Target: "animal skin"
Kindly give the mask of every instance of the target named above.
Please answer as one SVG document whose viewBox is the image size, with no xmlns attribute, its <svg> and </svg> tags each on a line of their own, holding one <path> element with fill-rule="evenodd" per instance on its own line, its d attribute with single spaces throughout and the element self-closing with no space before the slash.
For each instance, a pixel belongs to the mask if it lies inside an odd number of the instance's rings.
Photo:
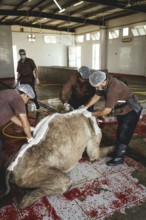
<svg viewBox="0 0 146 220">
<path fill-rule="evenodd" d="M 92 121 L 81 114 L 70 115 L 66 115 L 58 114 L 49 124 L 49 128 L 43 140 L 41 140 L 38 144 L 34 145 L 25 152 L 23 156 L 19 159 L 17 164 L 12 171 L 8 171 L 6 179 L 7 186 L 7 190 L 6 195 L 10 190 L 10 182 L 16 183 L 15 184 L 20 187 L 33 189 L 28 194 L 24 195 L 19 205 L 20 208 L 24 208 L 32 204 L 40 199 L 45 196 L 56 194 L 62 194 L 69 190 L 72 185 L 72 181 L 67 173 L 75 166 L 82 157 L 83 152 L 86 151 L 90 161 L 94 161 L 101 157 L 105 157 L 108 153 L 113 151 L 113 146 L 109 147 L 100 148 L 99 146 L 101 141 L 102 135 L 100 128 L 96 134 L 91 122 Z"/>
</svg>

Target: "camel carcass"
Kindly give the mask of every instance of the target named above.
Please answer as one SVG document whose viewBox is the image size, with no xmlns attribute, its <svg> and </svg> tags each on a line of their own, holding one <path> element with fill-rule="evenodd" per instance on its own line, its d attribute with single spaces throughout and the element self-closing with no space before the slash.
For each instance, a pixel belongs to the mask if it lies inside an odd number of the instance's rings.
<svg viewBox="0 0 146 220">
<path fill-rule="evenodd" d="M 96 122 L 95 117 L 89 119 L 84 116 L 77 110 L 69 113 L 63 114 L 56 113 L 43 119 L 39 123 L 36 127 L 34 133 L 34 140 L 32 143 L 26 144 L 21 148 L 16 157 L 9 165 L 7 169 L 7 176 L 6 180 L 7 184 L 7 190 L 6 194 L 10 191 L 9 182 L 11 181 L 20 187 L 33 189 L 32 191 L 25 195 L 22 199 L 20 203 L 20 208 L 26 207 L 32 204 L 41 198 L 48 195 L 58 194 L 62 194 L 66 192 L 71 187 L 72 183 L 70 178 L 67 173 L 75 166 L 82 157 L 83 151 L 84 153 L 85 149 L 90 161 L 94 161 L 100 157 L 105 156 L 110 152 L 113 151 L 113 147 L 107 147 L 101 148 L 99 147 L 101 140 L 102 135 L 101 131 Z"/>
</svg>

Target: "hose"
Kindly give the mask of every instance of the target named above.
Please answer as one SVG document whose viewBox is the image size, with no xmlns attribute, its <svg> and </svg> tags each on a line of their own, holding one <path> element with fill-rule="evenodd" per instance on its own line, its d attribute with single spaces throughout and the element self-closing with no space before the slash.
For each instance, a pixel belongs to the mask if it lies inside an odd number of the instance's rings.
<svg viewBox="0 0 146 220">
<path fill-rule="evenodd" d="M 18 136 L 7 134 L 5 131 L 7 128 L 13 124 L 13 122 L 11 122 L 5 126 L 2 130 L 2 134 L 7 137 L 15 139 L 26 139 L 26 136 Z"/>
</svg>

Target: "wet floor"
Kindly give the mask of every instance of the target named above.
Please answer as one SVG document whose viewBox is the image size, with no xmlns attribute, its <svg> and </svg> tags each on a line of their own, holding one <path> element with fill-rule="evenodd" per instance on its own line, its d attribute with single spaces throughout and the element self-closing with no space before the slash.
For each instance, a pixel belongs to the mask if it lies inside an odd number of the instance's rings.
<svg viewBox="0 0 146 220">
<path fill-rule="evenodd" d="M 18 204 L 25 190 L 12 185 L 11 193 L 4 199 L 0 201 L 0 220 L 52 220 L 79 220 L 77 219 L 94 220 L 145 220 L 146 212 L 146 113 L 146 81 L 141 81 L 133 78 L 132 80 L 128 78 L 126 79 L 129 85 L 129 86 L 139 98 L 144 108 L 142 116 L 138 124 L 132 139 L 129 145 L 129 149 L 123 165 L 119 165 L 115 167 L 110 167 L 106 166 L 106 162 L 109 158 L 102 158 L 93 163 L 89 162 L 85 154 L 78 164 L 69 174 L 73 181 L 73 185 L 69 192 L 63 195 L 53 196 L 49 196 L 44 198 L 28 208 L 20 210 Z M 1 190 L 5 189 L 3 169 L 4 171 L 4 163 L 9 160 L 10 156 L 18 150 L 26 140 L 23 138 L 18 138 L 25 136 L 24 135 L 21 129 L 14 125 L 10 125 L 1 132 L 4 141 L 3 156 L 3 164 L 1 172 L 0 183 Z M 102 147 L 114 144 L 116 127 L 117 127 L 116 120 L 113 116 L 109 116 L 104 123 L 99 124 L 102 130 L 103 136 L 101 146 Z M 37 87 L 38 100 L 48 105 L 48 99 L 58 98 L 62 86 L 42 84 Z M 42 118 L 50 113 L 48 109 L 41 107 L 39 111 L 30 111 L 28 114 L 31 126 L 35 126 Z M 97 107 L 98 109 L 105 104 L 102 100 Z"/>
</svg>

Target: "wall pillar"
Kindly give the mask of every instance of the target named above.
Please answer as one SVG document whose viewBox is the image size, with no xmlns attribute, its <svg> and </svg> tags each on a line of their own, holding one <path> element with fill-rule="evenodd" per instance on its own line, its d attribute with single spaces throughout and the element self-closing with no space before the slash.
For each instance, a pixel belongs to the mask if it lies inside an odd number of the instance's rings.
<svg viewBox="0 0 146 220">
<path fill-rule="evenodd" d="M 107 69 L 107 40 L 108 42 L 107 32 L 106 28 L 102 28 L 100 31 L 100 69 Z"/>
</svg>

